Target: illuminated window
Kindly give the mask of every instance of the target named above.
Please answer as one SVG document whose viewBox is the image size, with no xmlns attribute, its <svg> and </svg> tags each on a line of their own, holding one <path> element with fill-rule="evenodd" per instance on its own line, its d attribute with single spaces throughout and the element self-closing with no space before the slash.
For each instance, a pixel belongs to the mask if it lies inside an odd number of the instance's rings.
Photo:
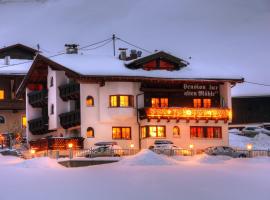
<svg viewBox="0 0 270 200">
<path fill-rule="evenodd" d="M 173 129 L 173 136 L 175 137 L 179 137 L 180 135 L 180 128 L 178 126 L 174 126 Z"/>
<path fill-rule="evenodd" d="M 87 96 L 86 101 L 86 105 L 90 107 L 90 106 L 94 106 L 94 100 L 92 96 Z"/>
<path fill-rule="evenodd" d="M 201 99 L 193 99 L 193 104 L 195 108 L 199 108 L 203 105 L 201 105 L 202 103 Z"/>
<path fill-rule="evenodd" d="M 168 107 L 168 98 L 151 98 L 151 106 L 154 107 Z"/>
<path fill-rule="evenodd" d="M 130 140 L 131 138 L 131 128 L 129 127 L 113 127 L 112 130 L 112 139 L 123 139 Z"/>
<path fill-rule="evenodd" d="M 160 107 L 168 107 L 168 98 L 160 98 Z"/>
<path fill-rule="evenodd" d="M 110 97 L 110 107 L 132 107 L 133 105 L 133 96 L 131 95 L 113 95 L 111 96 Z"/>
<path fill-rule="evenodd" d="M 211 106 L 211 99 L 203 99 L 203 104 L 205 108 L 210 108 Z"/>
<path fill-rule="evenodd" d="M 6 99 L 5 98 L 5 94 L 4 90 L 0 90 L 0 100 Z"/>
<path fill-rule="evenodd" d="M 5 123 L 5 119 L 4 116 L 0 116 L 0 124 L 4 124 Z"/>
<path fill-rule="evenodd" d="M 152 107 L 159 107 L 159 98 L 151 98 L 151 103 Z"/>
<path fill-rule="evenodd" d="M 147 136 L 147 131 L 146 127 L 141 127 L 141 138 L 146 138 Z"/>
<path fill-rule="evenodd" d="M 128 107 L 129 105 L 129 100 L 128 96 L 120 96 L 120 107 Z"/>
<path fill-rule="evenodd" d="M 92 127 L 88 127 L 87 129 L 87 133 L 86 134 L 87 138 L 93 138 L 94 136 L 94 129 Z"/>
<path fill-rule="evenodd" d="M 165 128 L 165 126 L 148 126 L 146 130 L 146 137 L 166 137 Z"/>
<path fill-rule="evenodd" d="M 22 116 L 22 128 L 26 128 L 27 126 L 27 120 L 26 116 Z"/>
<path fill-rule="evenodd" d="M 190 132 L 191 138 L 209 138 L 209 139 L 213 138 L 217 138 L 221 139 L 222 138 L 222 134 L 221 127 L 201 127 L 197 126 L 195 127 L 190 127 Z"/>
<path fill-rule="evenodd" d="M 110 96 L 110 106 L 113 107 L 117 107 L 117 96 Z"/>
<path fill-rule="evenodd" d="M 54 83 L 53 77 L 50 77 L 50 87 L 53 87 Z"/>
</svg>

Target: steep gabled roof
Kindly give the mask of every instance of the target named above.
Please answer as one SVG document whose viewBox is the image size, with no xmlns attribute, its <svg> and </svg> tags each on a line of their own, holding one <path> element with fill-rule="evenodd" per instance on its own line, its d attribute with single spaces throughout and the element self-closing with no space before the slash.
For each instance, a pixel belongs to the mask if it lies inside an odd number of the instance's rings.
<svg viewBox="0 0 270 200">
<path fill-rule="evenodd" d="M 19 43 L 12 45 L 6 47 L 0 48 L 0 53 L 1 53 L 8 50 L 16 48 L 21 48 L 25 50 L 33 53 L 34 54 L 38 53 L 39 52 L 38 50 L 27 46 Z"/>
<path fill-rule="evenodd" d="M 162 61 L 167 62 L 171 64 L 171 67 L 169 68 L 164 68 L 164 69 L 172 71 L 174 70 L 178 70 L 182 68 L 187 66 L 189 63 L 186 61 L 182 59 L 172 55 L 163 51 L 159 51 L 157 52 L 152 54 L 141 58 L 136 59 L 126 63 L 125 65 L 130 69 L 145 69 L 146 64 L 152 61 L 154 61 L 155 69 L 162 69 L 161 66 L 160 61 Z M 146 69 L 149 70 L 149 69 L 150 68 Z"/>
</svg>

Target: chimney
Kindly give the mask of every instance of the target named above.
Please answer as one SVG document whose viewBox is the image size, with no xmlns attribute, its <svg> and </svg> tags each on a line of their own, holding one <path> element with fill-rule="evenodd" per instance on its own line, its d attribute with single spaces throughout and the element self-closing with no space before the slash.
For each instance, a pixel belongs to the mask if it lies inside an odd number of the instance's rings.
<svg viewBox="0 0 270 200">
<path fill-rule="evenodd" d="M 78 54 L 78 46 L 80 45 L 76 44 L 65 44 L 66 50 L 66 54 Z"/>
<path fill-rule="evenodd" d="M 5 56 L 4 61 L 5 66 L 6 65 L 10 65 L 10 56 Z"/>
<path fill-rule="evenodd" d="M 119 48 L 120 54 L 119 55 L 119 59 L 122 60 L 126 61 L 127 59 L 127 57 L 126 52 L 127 48 Z"/>
<path fill-rule="evenodd" d="M 142 56 L 142 51 L 137 51 L 137 56 L 138 58 Z"/>
<path fill-rule="evenodd" d="M 130 57 L 129 58 L 130 60 L 137 59 L 138 55 L 137 57 L 137 50 L 133 49 L 130 51 Z"/>
</svg>

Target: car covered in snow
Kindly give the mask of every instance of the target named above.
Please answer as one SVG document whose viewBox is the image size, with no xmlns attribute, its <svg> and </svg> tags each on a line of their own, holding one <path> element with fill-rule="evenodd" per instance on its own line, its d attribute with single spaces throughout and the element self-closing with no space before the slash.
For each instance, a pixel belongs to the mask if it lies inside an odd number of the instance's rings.
<svg viewBox="0 0 270 200">
<path fill-rule="evenodd" d="M 157 153 L 164 153 L 166 151 L 170 150 L 179 149 L 172 141 L 168 140 L 155 140 L 154 145 L 149 147 L 150 150 L 152 150 Z"/>
<path fill-rule="evenodd" d="M 270 131 L 260 126 L 246 126 L 246 127 L 242 129 L 242 134 L 247 136 L 251 136 L 252 137 L 260 133 L 261 133 L 265 134 L 270 135 Z"/>
<path fill-rule="evenodd" d="M 238 152 L 234 149 L 230 147 L 226 146 L 216 146 L 214 147 L 210 147 L 206 148 L 204 152 L 209 155 L 216 156 L 221 156 L 219 155 L 225 156 L 229 156 L 235 158 L 243 158 L 248 157 L 247 153 L 242 152 Z"/>
<path fill-rule="evenodd" d="M 24 158 L 23 154 L 19 151 L 15 149 L 1 149 L 0 152 L 1 155 L 6 156 L 13 156 L 17 157 Z"/>
<path fill-rule="evenodd" d="M 97 142 L 99 143 L 95 143 L 95 147 L 94 147 L 84 156 L 87 157 L 119 157 L 123 155 L 124 153 L 123 149 L 119 146 L 118 146 L 117 142 Z"/>
</svg>

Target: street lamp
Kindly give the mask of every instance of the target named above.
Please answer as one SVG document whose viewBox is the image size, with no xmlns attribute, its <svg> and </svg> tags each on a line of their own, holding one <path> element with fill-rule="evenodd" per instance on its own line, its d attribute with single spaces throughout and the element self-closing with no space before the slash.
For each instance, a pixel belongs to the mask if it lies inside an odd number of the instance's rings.
<svg viewBox="0 0 270 200">
<path fill-rule="evenodd" d="M 30 149 L 30 153 L 32 158 L 34 158 L 36 151 L 35 149 Z"/>
<path fill-rule="evenodd" d="M 251 144 L 247 144 L 246 147 L 248 151 L 249 157 L 252 157 L 252 153 L 253 145 Z"/>
<path fill-rule="evenodd" d="M 189 146 L 191 154 L 192 156 L 194 153 L 194 144 L 190 144 Z"/>
<path fill-rule="evenodd" d="M 72 143 L 68 143 L 69 153 L 69 158 L 72 159 L 73 157 L 73 151 L 72 153 L 73 144 Z"/>
</svg>

